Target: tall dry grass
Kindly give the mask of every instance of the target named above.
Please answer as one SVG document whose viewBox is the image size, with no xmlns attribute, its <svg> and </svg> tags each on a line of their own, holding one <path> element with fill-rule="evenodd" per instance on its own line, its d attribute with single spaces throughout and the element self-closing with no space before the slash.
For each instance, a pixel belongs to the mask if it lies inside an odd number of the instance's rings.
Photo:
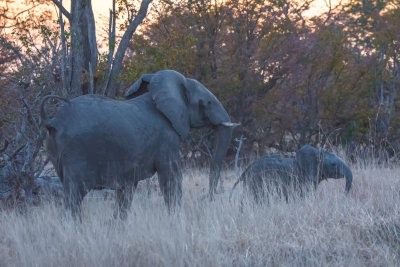
<svg viewBox="0 0 400 267">
<path fill-rule="evenodd" d="M 288 203 L 273 200 L 269 206 L 258 206 L 246 201 L 240 210 L 241 189 L 235 191 L 233 199 L 229 201 L 229 192 L 219 195 L 214 203 L 202 198 L 207 191 L 207 173 L 193 171 L 185 173 L 183 204 L 180 211 L 169 215 L 158 190 L 149 196 L 144 188 L 135 195 L 127 221 L 112 220 L 113 201 L 91 198 L 85 198 L 82 223 L 75 221 L 65 214 L 62 208 L 50 203 L 34 208 L 23 214 L 13 211 L 1 211 L 0 216 L 0 266 L 7 266 L 398 266 L 400 261 L 400 168 L 355 167 L 354 168 L 354 183 L 349 196 L 344 196 L 344 180 L 333 180 L 321 183 L 316 194 Z M 224 183 L 227 189 L 232 184 L 234 178 L 231 174 L 229 182 Z"/>
</svg>

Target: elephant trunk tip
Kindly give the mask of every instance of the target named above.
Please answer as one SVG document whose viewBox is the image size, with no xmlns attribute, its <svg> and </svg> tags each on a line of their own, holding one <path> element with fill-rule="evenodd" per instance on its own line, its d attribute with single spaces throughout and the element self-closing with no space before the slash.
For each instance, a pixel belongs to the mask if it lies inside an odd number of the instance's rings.
<svg viewBox="0 0 400 267">
<path fill-rule="evenodd" d="M 351 188 L 352 184 L 353 176 L 351 171 L 349 170 L 348 170 L 345 175 L 346 181 L 345 192 L 346 196 L 349 192 Z"/>
</svg>

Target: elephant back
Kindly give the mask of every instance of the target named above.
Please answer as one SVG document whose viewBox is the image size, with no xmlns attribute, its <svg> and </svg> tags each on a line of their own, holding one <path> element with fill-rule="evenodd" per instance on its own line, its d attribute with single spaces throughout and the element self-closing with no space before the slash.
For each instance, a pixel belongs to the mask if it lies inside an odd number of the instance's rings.
<svg viewBox="0 0 400 267">
<path fill-rule="evenodd" d="M 286 183 L 290 183 L 290 178 L 293 174 L 293 162 L 294 162 L 292 158 L 283 158 L 276 156 L 267 156 L 259 159 L 246 169 L 247 170 L 243 173 L 244 177 L 245 175 L 244 180 L 250 180 L 246 178 L 257 179 L 261 179 L 265 181 L 272 180 L 281 180 Z"/>
</svg>

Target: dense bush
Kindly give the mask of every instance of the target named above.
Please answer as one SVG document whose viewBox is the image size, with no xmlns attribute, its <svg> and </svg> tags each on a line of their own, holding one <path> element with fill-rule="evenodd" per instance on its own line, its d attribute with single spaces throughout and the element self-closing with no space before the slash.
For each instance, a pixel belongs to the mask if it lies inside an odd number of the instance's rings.
<svg viewBox="0 0 400 267">
<path fill-rule="evenodd" d="M 110 14 L 111 18 L 107 52 L 98 51 L 96 42 L 86 47 L 95 33 L 82 34 L 91 29 L 88 25 L 76 24 L 76 10 L 62 11 L 64 18 L 63 22 L 58 18 L 50 1 L 27 1 L 27 8 L 20 13 L 14 1 L 7 0 L 5 5 L 0 7 L 0 132 L 1 168 L 13 169 L 17 177 L 37 175 L 44 163 L 39 156 L 44 133 L 40 127 L 37 110 L 40 99 L 45 95 L 53 93 L 68 97 L 91 92 L 122 98 L 123 90 L 143 74 L 163 69 L 174 69 L 205 84 L 222 102 L 235 122 L 241 122 L 242 126 L 236 129 L 235 136 L 246 136 L 243 153 L 263 154 L 269 147 L 292 152 L 304 143 L 346 145 L 351 152 L 356 147 L 367 147 L 368 153 L 395 156 L 400 147 L 399 85 L 400 7 L 396 1 L 354 1 L 329 8 L 326 12 L 310 13 L 310 1 L 238 0 L 217 1 L 205 0 L 154 1 L 151 18 L 141 25 L 140 31 L 131 38 L 121 71 L 117 74 L 112 71 L 118 68 L 118 52 L 128 31 L 139 13 L 139 5 L 149 1 L 116 1 L 116 10 Z M 209 154 L 210 134 L 201 131 L 193 133 L 191 142 L 183 145 L 183 156 L 199 154 L 203 163 Z M 92 57 L 93 66 L 82 61 L 81 54 Z M 117 23 L 123 38 L 115 38 Z M 236 152 L 233 141 L 230 156 Z M 81 68 L 77 68 L 74 60 L 79 60 Z M 83 1 L 86 9 L 91 2 Z M 79 43 L 79 33 L 83 41 Z M 85 9 L 87 15 L 92 11 Z"/>
</svg>

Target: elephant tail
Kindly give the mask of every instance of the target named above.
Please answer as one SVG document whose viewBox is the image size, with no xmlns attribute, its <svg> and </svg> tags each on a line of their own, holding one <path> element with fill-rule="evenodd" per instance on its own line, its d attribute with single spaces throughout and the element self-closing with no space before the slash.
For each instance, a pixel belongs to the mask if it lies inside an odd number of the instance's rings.
<svg viewBox="0 0 400 267">
<path fill-rule="evenodd" d="M 47 120 L 48 119 L 46 114 L 45 111 L 45 103 L 50 99 L 58 99 L 63 101 L 67 103 L 69 103 L 69 100 L 55 95 L 46 95 L 42 100 L 40 104 L 40 110 L 41 124 L 45 123 Z"/>
</svg>

